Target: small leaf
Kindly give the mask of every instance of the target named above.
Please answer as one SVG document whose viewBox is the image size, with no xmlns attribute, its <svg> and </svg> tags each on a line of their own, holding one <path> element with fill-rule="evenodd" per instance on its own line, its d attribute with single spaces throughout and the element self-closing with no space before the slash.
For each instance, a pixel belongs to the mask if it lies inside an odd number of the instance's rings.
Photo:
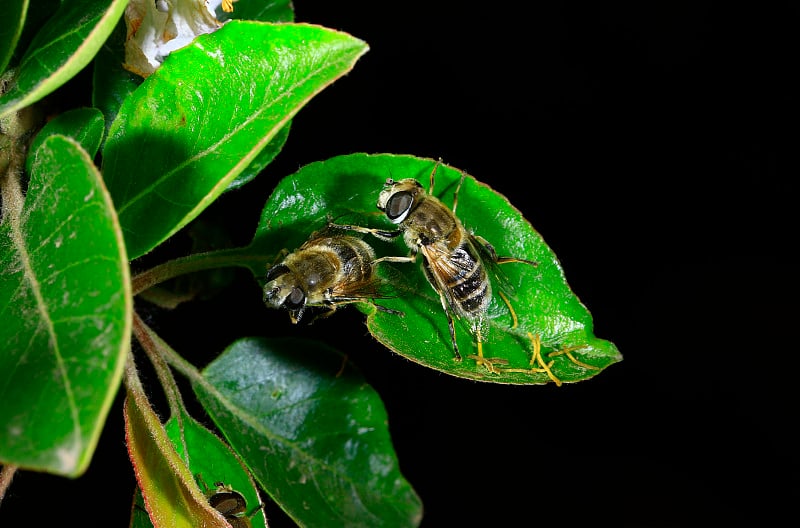
<svg viewBox="0 0 800 528">
<path fill-rule="evenodd" d="M 22 59 L 14 86 L 0 98 L 0 116 L 31 104 L 46 96 L 68 81 L 90 62 L 122 16 L 128 0 L 96 0 L 92 2 L 64 2 L 59 10 L 39 31 Z"/>
<path fill-rule="evenodd" d="M 0 26 L 0 76 L 4 72 L 10 61 L 13 55 L 20 37 L 28 9 L 28 0 L 5 0 L 3 22 Z"/>
<path fill-rule="evenodd" d="M 111 200 L 103 186 L 102 179 L 86 152 L 72 139 L 57 135 L 48 137 L 35 153 L 26 197 L 8 181 L 1 185 L 4 215 L 0 229 L 0 398 L 0 423 L 4 424 L 0 440 L 0 461 L 67 476 L 79 476 L 89 463 L 121 378 L 123 360 L 130 344 L 132 304 L 127 258 Z"/>
<path fill-rule="evenodd" d="M 110 132 L 105 146 L 103 172 L 119 213 L 131 259 L 145 254 L 193 219 L 229 186 L 257 157 L 297 112 L 315 95 L 349 70 L 367 48 L 365 43 L 346 34 L 316 26 L 297 24 L 271 24 L 232 20 L 216 32 L 198 37 L 192 44 L 173 53 L 123 104 Z"/>
<path fill-rule="evenodd" d="M 467 175 L 458 195 L 458 214 L 466 228 L 488 240 L 499 255 L 538 261 L 537 267 L 519 263 L 502 264 L 492 277 L 495 292 L 501 290 L 497 281 L 501 272 L 511 286 L 506 291 L 517 318 L 516 326 L 510 311 L 498 295 L 493 296 L 487 315 L 490 328 L 483 347 L 485 357 L 507 360 L 506 370 L 499 374 L 491 373 L 471 359 L 455 360 L 446 317 L 437 294 L 425 279 L 421 266 L 422 256 L 415 263 L 379 264 L 379 270 L 397 285 L 398 297 L 379 301 L 381 305 L 404 313 L 403 317 L 363 304 L 370 332 L 384 345 L 411 360 L 452 375 L 499 383 L 532 384 L 571 382 L 591 378 L 608 366 L 621 360 L 619 352 L 612 343 L 598 339 L 593 335 L 591 315 L 568 286 L 558 259 L 539 234 L 505 198 Z M 250 250 L 255 254 L 282 248 L 295 250 L 313 230 L 321 228 L 330 216 L 338 223 L 347 223 L 389 230 L 397 229 L 376 207 L 378 195 L 386 179 L 416 178 L 427 190 L 435 161 L 408 156 L 355 154 L 335 158 L 306 166 L 277 185 L 264 210 Z M 436 171 L 434 193 L 450 208 L 462 172 L 441 164 Z M 405 256 L 410 253 L 401 238 L 392 244 L 364 235 L 380 256 Z M 456 319 L 455 324 L 459 348 L 464 356 L 476 354 L 475 340 L 466 324 Z M 536 335 L 541 343 L 542 363 L 554 362 L 548 371 L 537 362 L 531 367 Z M 256 276 L 263 283 L 264 275 Z"/>
<path fill-rule="evenodd" d="M 138 390 L 129 390 L 124 407 L 126 442 L 138 485 L 144 499 L 145 506 L 153 525 L 159 528 L 186 528 L 207 527 L 227 528 L 226 523 L 221 514 L 211 507 L 183 461 L 172 445 L 164 428 L 143 393 Z"/>
<path fill-rule="evenodd" d="M 104 122 L 102 113 L 97 108 L 76 108 L 67 111 L 50 120 L 37 134 L 31 144 L 30 151 L 34 153 L 46 139 L 52 135 L 58 134 L 70 137 L 79 143 L 92 159 L 97 153 L 104 133 Z M 28 156 L 26 169 L 30 172 L 33 157 Z"/>
<path fill-rule="evenodd" d="M 202 371 L 207 383 L 195 382 L 193 386 L 200 401 L 232 446 L 245 461 L 263 489 L 301 526 L 396 527 L 418 526 L 421 518 L 421 504 L 417 495 L 401 474 L 388 431 L 386 411 L 379 397 L 339 352 L 313 341 L 247 338 L 237 341 Z"/>
</svg>

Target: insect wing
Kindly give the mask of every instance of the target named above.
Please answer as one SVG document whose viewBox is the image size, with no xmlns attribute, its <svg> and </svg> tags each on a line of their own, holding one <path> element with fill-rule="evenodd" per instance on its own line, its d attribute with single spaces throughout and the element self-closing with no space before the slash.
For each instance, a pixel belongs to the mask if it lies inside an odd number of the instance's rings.
<svg viewBox="0 0 800 528">
<path fill-rule="evenodd" d="M 453 259 L 451 253 L 443 248 L 436 245 L 422 245 L 421 251 L 426 260 L 429 278 L 435 290 L 444 295 L 451 312 L 460 317 L 470 317 L 469 313 L 465 312 L 453 295 L 451 289 L 454 282 L 471 271 L 474 264 L 461 259 Z"/>
<path fill-rule="evenodd" d="M 493 247 L 487 247 L 488 243 L 481 238 L 471 234 L 469 236 L 469 243 L 481 260 L 486 270 L 490 280 L 494 282 L 496 287 L 504 293 L 508 298 L 514 298 L 516 293 L 516 288 L 512 283 L 508 276 L 503 270 L 501 265 L 497 261 L 497 256 Z"/>
<path fill-rule="evenodd" d="M 377 276 L 373 276 L 369 280 L 347 281 L 341 281 L 331 289 L 331 300 L 335 302 L 356 301 L 370 299 L 378 299 L 395 297 L 389 284 Z"/>
</svg>

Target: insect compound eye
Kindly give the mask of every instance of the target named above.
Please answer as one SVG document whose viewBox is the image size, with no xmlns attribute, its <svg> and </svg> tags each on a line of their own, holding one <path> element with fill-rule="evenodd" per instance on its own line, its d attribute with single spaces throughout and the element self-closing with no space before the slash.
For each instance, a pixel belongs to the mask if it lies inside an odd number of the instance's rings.
<svg viewBox="0 0 800 528">
<path fill-rule="evenodd" d="M 209 504 L 214 508 L 224 515 L 232 515 L 244 512 L 246 508 L 246 502 L 242 495 L 235 491 L 218 492 L 209 499 Z"/>
<path fill-rule="evenodd" d="M 405 191 L 399 191 L 391 196 L 386 203 L 385 213 L 390 221 L 396 224 L 401 223 L 408 215 L 413 204 L 413 196 L 411 192 Z"/>
<path fill-rule="evenodd" d="M 302 289 L 297 287 L 293 287 L 291 291 L 284 301 L 284 305 L 287 309 L 294 310 L 301 308 L 305 305 L 306 297 L 305 293 Z"/>
<path fill-rule="evenodd" d="M 279 264 L 274 266 L 267 272 L 266 281 L 267 283 L 272 281 L 281 276 L 289 272 L 289 268 L 283 264 Z"/>
</svg>

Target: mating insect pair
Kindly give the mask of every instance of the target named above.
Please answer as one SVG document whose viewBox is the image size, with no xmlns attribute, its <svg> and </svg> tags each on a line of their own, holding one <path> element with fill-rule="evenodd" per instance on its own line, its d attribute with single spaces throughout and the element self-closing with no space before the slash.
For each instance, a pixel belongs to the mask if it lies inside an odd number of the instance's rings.
<svg viewBox="0 0 800 528">
<path fill-rule="evenodd" d="M 456 215 L 458 194 L 465 177 L 463 173 L 455 192 L 452 211 L 433 194 L 436 173 L 440 160 L 431 171 L 428 193 L 416 179 L 387 180 L 378 197 L 377 206 L 398 229 L 391 231 L 360 226 L 331 224 L 328 228 L 369 234 L 383 240 L 391 240 L 401 235 L 410 251 L 408 256 L 387 256 L 376 258 L 373 249 L 360 238 L 342 234 L 321 236 L 316 234 L 296 251 L 268 271 L 264 299 L 269 305 L 288 309 L 293 322 L 297 322 L 306 306 L 325 306 L 332 312 L 340 304 L 355 302 L 371 302 L 375 299 L 385 297 L 375 274 L 375 266 L 381 262 L 415 262 L 419 252 L 423 257 L 422 267 L 426 279 L 438 295 L 447 319 L 454 354 L 457 361 L 462 359 L 456 339 L 454 320 L 465 319 L 477 345 L 477 354 L 468 356 L 491 372 L 499 373 L 495 363 L 502 363 L 503 359 L 483 357 L 483 348 L 487 327 L 487 312 L 492 296 L 492 287 L 487 269 L 497 264 L 517 262 L 536 267 L 537 262 L 515 257 L 499 257 L 490 242 L 467 230 Z M 500 293 L 515 319 L 513 308 Z"/>
</svg>

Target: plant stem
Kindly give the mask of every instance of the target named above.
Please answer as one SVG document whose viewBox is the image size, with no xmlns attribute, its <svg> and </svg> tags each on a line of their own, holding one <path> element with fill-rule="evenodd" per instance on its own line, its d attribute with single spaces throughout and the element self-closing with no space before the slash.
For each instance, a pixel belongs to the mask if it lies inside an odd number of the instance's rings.
<svg viewBox="0 0 800 528">
<path fill-rule="evenodd" d="M 9 487 L 18 468 L 18 466 L 14 465 L 4 465 L 0 471 L 0 504 L 2 503 L 3 499 L 8 488 Z"/>
<path fill-rule="evenodd" d="M 274 256 L 269 256 L 251 253 L 249 249 L 245 247 L 198 253 L 172 260 L 156 266 L 136 275 L 132 279 L 132 292 L 134 296 L 164 281 L 186 274 L 206 270 L 227 267 L 241 267 L 250 268 L 256 266 L 264 269 L 266 263 Z"/>
<path fill-rule="evenodd" d="M 167 364 L 162 356 L 162 351 L 170 348 L 140 317 L 135 311 L 133 317 L 133 334 L 139 342 L 152 364 L 161 384 L 166 396 L 170 411 L 170 415 L 176 417 L 181 416 L 181 412 L 184 408 L 184 404 L 174 378 Z"/>
</svg>

